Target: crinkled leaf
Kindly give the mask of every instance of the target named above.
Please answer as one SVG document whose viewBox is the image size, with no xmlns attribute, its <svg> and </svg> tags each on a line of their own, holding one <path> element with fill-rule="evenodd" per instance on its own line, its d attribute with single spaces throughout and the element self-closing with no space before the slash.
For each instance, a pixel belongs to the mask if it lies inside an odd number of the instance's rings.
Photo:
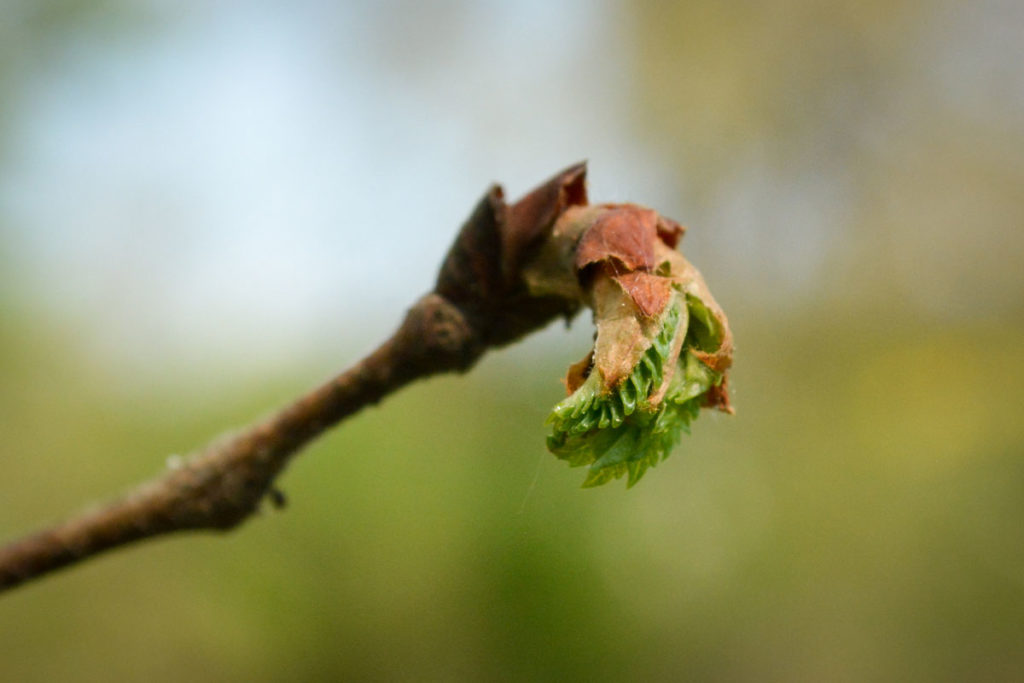
<svg viewBox="0 0 1024 683">
<path fill-rule="evenodd" d="M 597 334 L 594 350 L 594 365 L 604 380 L 606 389 L 612 387 L 630 374 L 652 342 L 652 337 L 658 326 L 657 322 L 648 320 L 642 315 L 630 296 L 615 280 L 602 273 L 598 273 L 592 285 L 592 303 L 597 323 Z"/>
<path fill-rule="evenodd" d="M 633 486 L 648 469 L 666 457 L 677 442 L 681 431 L 688 431 L 690 422 L 697 417 L 701 396 L 720 380 L 720 375 L 706 366 L 690 350 L 681 356 L 673 352 L 674 343 L 686 336 L 687 298 L 680 294 L 662 319 L 658 333 L 629 377 L 610 390 L 603 389 L 603 381 L 596 369 L 574 393 L 557 405 L 549 419 L 553 426 L 553 433 L 548 440 L 549 450 L 573 466 L 590 466 L 584 486 L 591 488 L 628 474 L 627 486 Z M 664 381 L 668 381 L 660 401 L 652 401 Z"/>
</svg>

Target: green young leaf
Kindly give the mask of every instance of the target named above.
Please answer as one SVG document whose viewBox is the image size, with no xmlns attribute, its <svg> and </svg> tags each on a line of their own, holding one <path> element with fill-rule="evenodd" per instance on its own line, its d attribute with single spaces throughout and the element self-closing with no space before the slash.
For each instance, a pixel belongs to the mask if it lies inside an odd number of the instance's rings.
<svg viewBox="0 0 1024 683">
<path fill-rule="evenodd" d="M 704 394 L 722 381 L 722 375 L 710 369 L 688 348 L 683 347 L 694 319 L 693 328 L 713 327 L 713 319 L 698 298 L 682 293 L 677 287 L 669 304 L 655 325 L 647 346 L 628 376 L 608 387 L 599 366 L 593 367 L 583 384 L 555 407 L 549 419 L 554 431 L 548 438 L 549 449 L 572 466 L 589 466 L 584 487 L 597 486 L 627 474 L 627 487 L 633 486 L 647 470 L 666 458 L 698 413 Z M 694 333 L 694 345 L 707 340 L 703 329 Z M 603 331 L 599 322 L 599 341 Z"/>
</svg>

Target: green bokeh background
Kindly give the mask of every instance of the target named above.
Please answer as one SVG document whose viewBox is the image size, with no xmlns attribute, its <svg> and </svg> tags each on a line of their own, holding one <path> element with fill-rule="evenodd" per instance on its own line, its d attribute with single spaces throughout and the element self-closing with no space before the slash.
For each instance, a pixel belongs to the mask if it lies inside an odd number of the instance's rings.
<svg viewBox="0 0 1024 683">
<path fill-rule="evenodd" d="M 788 0 L 777 5 L 692 3 L 669 12 L 647 4 L 618 6 L 643 108 L 636 118 L 637 143 L 655 149 L 669 168 L 707 167 L 702 183 L 679 188 L 689 199 L 692 255 L 730 315 L 739 348 L 733 378 L 737 416 L 703 415 L 676 453 L 629 492 L 620 483 L 580 491 L 581 474 L 545 453 L 543 419 L 560 394 L 557 378 L 582 349 L 553 346 L 550 335 L 489 355 L 471 374 L 419 383 L 345 423 L 298 458 L 281 482 L 291 502 L 283 514 L 270 510 L 232 535 L 168 538 L 115 553 L 0 597 L 0 679 L 13 681 L 494 680 L 987 680 L 1024 679 L 1024 341 L 1023 128 L 1001 114 L 1023 110 L 976 101 L 970 115 L 911 94 L 900 112 L 864 103 L 906 83 L 927 83 L 929 73 L 912 69 L 913 30 L 951 10 L 941 3 L 859 3 L 856 7 Z M 292 397 L 358 354 L 357 348 L 267 368 L 243 382 L 197 374 L 189 383 L 110 378 L 110 366 L 76 344 L 76 321 L 34 314 L 33 296 L 4 271 L 0 336 L 0 535 L 8 538 L 117 492 L 159 470 L 167 453 L 182 453 Z M 753 144 L 764 168 L 792 173 L 822 143 L 859 181 L 841 216 L 844 246 L 832 263 L 774 300 L 762 272 L 727 272 L 713 242 L 698 237 L 714 223 L 717 186 L 743 169 Z M 67 31 L 96 15 L 73 2 L 51 3 L 19 31 Z M 713 102 L 713 112 L 677 121 L 693 102 Z M 18 60 L 8 58 L 0 75 L 11 92 Z M 859 133 L 877 131 L 887 155 Z"/>
</svg>

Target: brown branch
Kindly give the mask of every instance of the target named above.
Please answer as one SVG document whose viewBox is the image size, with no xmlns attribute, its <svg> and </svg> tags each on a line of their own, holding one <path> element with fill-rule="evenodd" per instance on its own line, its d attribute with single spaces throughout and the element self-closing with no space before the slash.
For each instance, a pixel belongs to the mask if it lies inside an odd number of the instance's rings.
<svg viewBox="0 0 1024 683">
<path fill-rule="evenodd" d="M 579 302 L 555 296 L 531 296 L 519 271 L 539 248 L 556 220 L 568 206 L 586 204 L 585 167 L 581 163 L 562 172 L 513 205 L 507 206 L 497 185 L 486 194 L 463 227 L 444 262 L 434 291 L 418 300 L 392 337 L 359 363 L 269 417 L 224 440 L 213 443 L 161 477 L 143 485 L 125 497 L 0 548 L 0 591 L 132 542 L 180 530 L 231 530 L 255 512 L 264 496 L 277 497 L 273 482 L 300 448 L 343 419 L 414 380 L 438 373 L 469 370 L 488 348 L 507 344 L 542 326 L 555 317 L 574 313 Z"/>
</svg>

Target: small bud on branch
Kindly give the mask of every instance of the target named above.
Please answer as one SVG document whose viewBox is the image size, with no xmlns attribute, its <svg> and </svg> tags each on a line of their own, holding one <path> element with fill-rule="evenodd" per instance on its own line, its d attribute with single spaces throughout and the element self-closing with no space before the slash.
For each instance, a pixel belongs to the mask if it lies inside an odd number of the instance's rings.
<svg viewBox="0 0 1024 683">
<path fill-rule="evenodd" d="M 595 486 L 628 474 L 628 486 L 634 485 L 646 471 L 666 457 L 703 406 L 731 412 L 726 385 L 733 345 L 726 317 L 711 295 L 698 271 L 674 248 L 685 231 L 680 225 L 646 208 L 631 204 L 570 207 L 553 227 L 551 240 L 560 244 L 547 248 L 549 253 L 573 254 L 572 271 L 578 285 L 575 292 L 592 309 L 597 330 L 594 348 L 582 361 L 570 367 L 565 382 L 569 396 L 555 407 L 549 419 L 554 431 L 548 439 L 549 450 L 574 466 L 590 466 L 583 486 Z M 536 291 L 545 291 L 543 276 L 534 272 L 530 279 Z M 566 292 L 564 273 L 551 273 L 551 278 Z M 550 267 L 550 260 L 537 268 Z M 568 267 L 567 258 L 558 265 Z"/>
</svg>

